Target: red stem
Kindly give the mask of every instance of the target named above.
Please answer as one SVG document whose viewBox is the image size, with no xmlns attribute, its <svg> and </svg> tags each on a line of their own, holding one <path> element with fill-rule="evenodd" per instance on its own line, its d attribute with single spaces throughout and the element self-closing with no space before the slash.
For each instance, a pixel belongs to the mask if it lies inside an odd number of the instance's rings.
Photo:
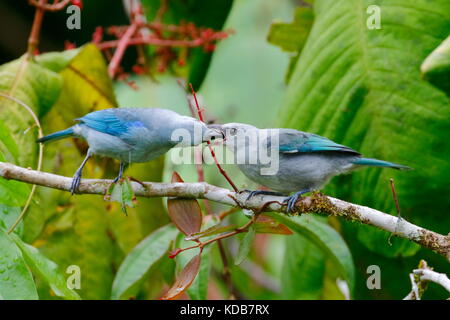
<svg viewBox="0 0 450 320">
<path fill-rule="evenodd" d="M 42 22 L 45 11 L 41 6 L 45 6 L 46 4 L 46 0 L 39 0 L 38 6 L 36 8 L 35 14 L 32 27 L 28 41 L 28 47 L 27 49 L 28 57 L 32 57 L 34 55 L 39 43 L 40 32 L 42 24 Z M 32 3 L 31 1 L 30 4 Z"/>
<path fill-rule="evenodd" d="M 112 58 L 108 67 L 108 72 L 111 78 L 115 78 L 114 77 L 117 71 L 123 56 L 126 49 L 130 43 L 130 40 L 132 36 L 136 33 L 138 26 L 137 24 L 133 23 L 132 23 L 128 29 L 126 31 L 123 36 L 119 41 L 118 39 L 117 47 Z"/>
<path fill-rule="evenodd" d="M 61 10 L 70 3 L 71 0 L 63 0 L 62 2 L 56 1 L 52 4 L 42 3 L 40 0 L 39 2 L 36 0 L 28 0 L 29 4 L 36 7 L 38 9 L 40 9 L 44 11 L 57 11 Z"/>
<path fill-rule="evenodd" d="M 211 144 L 209 140 L 207 143 L 212 156 L 214 160 L 216 165 L 221 173 L 232 187 L 236 193 L 239 191 L 235 184 L 234 183 L 219 163 Z M 202 111 L 204 110 L 200 109 L 196 94 L 192 84 L 189 84 L 191 91 L 195 101 L 198 114 L 201 121 L 204 122 L 203 115 Z"/>
<path fill-rule="evenodd" d="M 227 238 L 231 237 L 240 233 L 245 232 L 249 229 L 251 225 L 255 223 L 257 219 L 257 215 L 255 214 L 250 221 L 245 224 L 241 227 L 237 228 L 231 232 L 219 235 L 216 237 L 208 240 L 204 242 L 200 242 L 197 244 L 193 246 L 182 248 L 177 249 L 171 253 L 170 257 L 173 258 L 180 253 L 184 251 L 189 250 L 196 248 L 200 248 L 201 250 L 207 245 L 213 242 L 221 240 Z"/>
<path fill-rule="evenodd" d="M 182 47 L 197 47 L 201 45 L 207 41 L 202 39 L 188 40 L 178 40 L 164 39 L 145 37 L 140 37 L 136 38 L 131 38 L 127 40 L 127 45 L 140 45 L 145 44 L 159 46 Z M 105 49 L 118 47 L 123 38 L 119 40 L 114 40 L 108 41 L 101 43 L 96 44 L 100 50 L 105 50 Z"/>
</svg>

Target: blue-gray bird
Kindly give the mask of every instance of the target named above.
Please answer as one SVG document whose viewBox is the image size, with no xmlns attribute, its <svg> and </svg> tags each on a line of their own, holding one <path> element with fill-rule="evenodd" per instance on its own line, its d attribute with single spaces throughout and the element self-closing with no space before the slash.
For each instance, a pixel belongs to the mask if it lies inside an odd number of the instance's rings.
<svg viewBox="0 0 450 320">
<path fill-rule="evenodd" d="M 165 153 L 170 149 L 176 146 L 194 146 L 223 136 L 220 130 L 208 127 L 202 122 L 194 118 L 180 115 L 171 110 L 154 108 L 113 108 L 93 112 L 77 119 L 78 123 L 67 129 L 47 135 L 36 141 L 42 143 L 69 137 L 76 137 L 85 139 L 89 146 L 86 157 L 74 175 L 71 187 L 72 194 L 76 192 L 80 182 L 83 168 L 89 158 L 94 155 L 98 155 L 113 158 L 120 160 L 120 171 L 114 182 L 121 179 L 126 165 L 135 162 L 147 162 Z"/>
<path fill-rule="evenodd" d="M 381 160 L 362 157 L 360 153 L 346 146 L 338 144 L 324 137 L 317 135 L 292 129 L 259 129 L 251 125 L 239 123 L 230 123 L 222 125 L 212 125 L 208 127 L 221 129 L 225 137 L 224 142 L 227 148 L 235 153 L 235 161 L 240 170 L 251 180 L 278 192 L 262 191 L 253 191 L 249 193 L 248 199 L 257 194 L 288 194 L 295 192 L 292 196 L 286 198 L 287 211 L 292 212 L 299 197 L 303 194 L 315 190 L 319 190 L 333 177 L 340 174 L 346 173 L 364 166 L 384 167 L 402 170 L 411 168 L 405 166 Z M 269 165 L 269 159 L 276 162 L 276 170 L 267 170 L 273 163 Z M 271 155 L 263 157 L 264 154 Z M 237 158 L 236 154 L 241 154 Z"/>
</svg>

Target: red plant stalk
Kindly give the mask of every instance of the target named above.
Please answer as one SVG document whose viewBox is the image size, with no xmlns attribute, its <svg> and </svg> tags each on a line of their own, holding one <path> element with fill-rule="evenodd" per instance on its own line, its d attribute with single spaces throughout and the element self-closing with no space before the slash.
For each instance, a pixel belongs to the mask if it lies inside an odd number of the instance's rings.
<svg viewBox="0 0 450 320">
<path fill-rule="evenodd" d="M 215 154 L 214 150 L 211 145 L 210 141 L 207 142 L 207 143 L 212 156 L 214 160 L 216 165 L 221 173 L 232 187 L 233 188 L 235 192 L 240 192 L 234 183 L 225 171 L 221 166 Z M 193 88 L 192 84 L 189 84 L 192 94 L 193 95 L 197 110 L 200 121 L 204 122 L 203 115 L 203 110 L 200 108 L 194 88 Z"/>
<path fill-rule="evenodd" d="M 115 51 L 110 63 L 108 67 L 108 72 L 111 78 L 114 78 L 119 66 L 125 51 L 129 44 L 129 42 L 131 38 L 136 32 L 138 28 L 137 24 L 132 23 L 131 25 L 124 34 L 122 38 L 118 41 L 117 48 Z"/>
</svg>

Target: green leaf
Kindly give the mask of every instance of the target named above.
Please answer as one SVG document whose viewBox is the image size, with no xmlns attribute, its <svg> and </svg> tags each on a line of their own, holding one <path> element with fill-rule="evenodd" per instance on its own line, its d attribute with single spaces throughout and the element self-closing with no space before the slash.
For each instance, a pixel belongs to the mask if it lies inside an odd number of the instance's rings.
<svg viewBox="0 0 450 320">
<path fill-rule="evenodd" d="M 65 277 L 58 268 L 58 266 L 53 262 L 40 253 L 38 249 L 25 243 L 17 236 L 13 234 L 11 237 L 12 239 L 20 249 L 28 266 L 31 268 L 32 272 L 38 275 L 48 283 L 50 287 L 57 296 L 72 300 L 79 300 L 80 298 L 78 294 L 73 290 L 68 288 Z"/>
<path fill-rule="evenodd" d="M 310 241 L 322 250 L 326 257 L 330 258 L 339 270 L 345 280 L 349 283 L 349 287 L 353 290 L 355 279 L 355 271 L 351 253 L 342 237 L 332 228 L 328 225 L 319 221 L 319 220 L 305 215 L 301 216 L 288 216 L 284 214 L 271 212 L 266 214 L 284 224 L 294 231 L 300 234 Z"/>
<path fill-rule="evenodd" d="M 281 291 L 284 299 L 304 300 L 305 299 L 320 299 L 323 290 L 325 270 L 325 256 L 322 250 L 310 240 L 298 233 L 285 239 L 285 249 L 283 265 L 281 275 L 281 281 L 282 287 Z"/>
<path fill-rule="evenodd" d="M 255 237 L 256 233 L 256 228 L 252 225 L 251 225 L 247 232 L 244 235 L 241 239 L 237 256 L 235 260 L 235 265 L 238 265 L 242 263 L 247 257 L 249 253 Z"/>
<path fill-rule="evenodd" d="M 63 121 L 60 120 L 56 123 L 51 123 L 47 124 L 53 130 L 65 129 L 68 125 L 73 125 L 74 119 L 93 111 L 108 108 L 116 107 L 117 103 L 112 88 L 112 82 L 107 73 L 107 66 L 101 52 L 92 44 L 81 47 L 75 56 L 67 63 L 66 58 L 61 58 L 64 62 L 51 62 L 66 66 L 59 73 L 63 80 L 62 91 L 48 119 L 55 121 L 55 114 L 59 115 Z"/>
<path fill-rule="evenodd" d="M 18 181 L 12 180 L 7 180 L 0 177 L 0 204 L 11 206 L 16 206 L 16 207 L 24 205 L 28 197 L 30 190 L 27 184 Z"/>
<path fill-rule="evenodd" d="M 185 237 L 185 240 L 190 240 L 199 239 L 205 237 L 210 237 L 210 236 L 226 232 L 236 228 L 236 226 L 235 225 L 231 225 L 221 226 L 219 222 L 218 224 L 212 226 L 202 231 L 195 233 L 194 232 L 191 236 Z"/>
<path fill-rule="evenodd" d="M 431 52 L 429 56 L 425 59 L 421 66 L 421 71 L 424 79 L 425 79 L 437 87 L 445 91 L 450 98 L 450 36 L 448 36 L 436 49 Z"/>
<path fill-rule="evenodd" d="M 36 288 L 33 278 L 27 266 L 26 265 L 21 252 L 14 242 L 1 227 L 0 229 L 0 295 L 3 299 L 12 300 L 33 300 L 38 299 Z"/>
<path fill-rule="evenodd" d="M 410 0 L 380 1 L 376 3 L 381 8 L 381 29 L 369 29 L 366 22 L 371 15 L 366 12 L 370 2 L 362 0 L 337 0 L 333 2 L 318 0 L 314 3 L 314 24 L 307 41 L 294 68 L 280 114 L 279 125 L 319 134 L 355 149 L 367 156 L 407 165 L 416 169 L 408 172 L 376 168 L 365 168 L 349 175 L 335 178 L 325 191 L 352 202 L 361 204 L 392 214 L 397 213 L 389 185 L 389 178 L 395 179 L 398 197 L 404 218 L 414 223 L 444 234 L 448 233 L 449 216 L 442 215 L 450 206 L 450 198 L 440 196 L 450 193 L 450 160 L 450 141 L 447 137 L 450 127 L 450 102 L 445 94 L 422 79 L 420 69 L 422 62 L 449 34 L 450 2 L 446 0 L 417 0 L 412 7 Z M 416 253 L 419 247 L 407 240 L 394 238 L 390 247 L 387 233 L 376 230 L 367 235 L 366 228 L 358 228 L 357 238 L 349 241 L 362 241 L 366 247 L 388 257 L 407 256 Z M 383 246 L 372 246 L 384 242 Z"/>
<path fill-rule="evenodd" d="M 209 279 L 210 277 L 210 272 L 212 264 L 212 258 L 210 253 L 211 249 L 211 246 L 206 246 L 203 251 L 198 274 L 191 285 L 188 289 L 187 292 L 189 296 L 192 300 L 205 300 L 207 299 Z"/>
<path fill-rule="evenodd" d="M 67 50 L 60 52 L 50 52 L 38 55 L 35 58 L 36 62 L 42 66 L 46 68 L 55 72 L 59 72 L 66 68 L 69 64 L 79 53 L 83 47 L 74 49 Z"/>
<path fill-rule="evenodd" d="M 295 10 L 294 17 L 294 21 L 291 23 L 281 23 L 277 22 L 272 24 L 268 36 L 268 41 L 288 52 L 298 52 L 302 49 L 310 31 L 314 19 L 313 10 L 308 7 L 299 7 Z"/>
<path fill-rule="evenodd" d="M 122 211 L 127 214 L 126 207 L 134 207 L 135 196 L 130 182 L 129 178 L 125 178 L 121 180 L 120 179 L 117 183 L 113 183 L 108 191 L 109 195 L 109 200 L 114 201 L 120 203 Z"/>
<path fill-rule="evenodd" d="M 0 204 L 0 226 L 2 222 L 4 227 L 7 231 L 13 225 L 19 216 L 22 210 L 20 207 L 12 207 Z M 24 224 L 22 220 L 16 227 L 13 232 L 21 237 L 22 237 L 24 229 Z"/>
<path fill-rule="evenodd" d="M 0 161 L 7 161 L 12 163 L 16 163 L 19 157 L 19 149 L 14 139 L 9 130 L 1 120 L 0 122 Z"/>
<path fill-rule="evenodd" d="M 121 299 L 131 297 L 136 291 L 137 287 L 147 273 L 151 268 L 154 265 L 164 257 L 169 249 L 172 242 L 175 238 L 178 232 L 173 225 L 166 225 L 152 233 L 138 244 L 128 255 L 122 263 L 117 273 L 113 283 L 111 299 Z"/>
<path fill-rule="evenodd" d="M 62 209 L 54 219 L 48 222 L 40 237 L 35 243 L 39 245 L 40 252 L 60 266 L 61 270 L 67 270 L 68 266 L 77 265 L 81 271 L 81 290 L 76 292 L 84 299 L 109 299 L 111 295 L 111 286 L 113 281 L 115 264 L 121 254 L 111 234 L 109 219 L 110 212 L 105 209 L 105 201 L 100 197 L 71 197 L 70 207 Z M 61 221 L 64 216 L 68 222 Z M 126 217 L 116 212 L 125 220 Z M 41 296 L 46 292 L 40 291 Z"/>
<path fill-rule="evenodd" d="M 59 75 L 45 68 L 24 56 L 19 59 L 0 66 L 0 92 L 21 101 L 28 106 L 34 114 L 39 115 L 45 114 L 58 97 L 61 87 L 61 79 Z M 8 98 L 0 96 L 0 146 L 1 159 L 13 162 L 18 165 L 26 167 L 34 166 L 37 156 L 37 145 L 35 141 L 37 134 L 36 125 L 31 113 L 22 106 Z M 11 206 L 22 206 L 28 197 L 29 189 L 27 185 L 23 183 L 0 178 L 0 204 Z M 20 153 L 18 147 L 20 145 Z"/>
</svg>

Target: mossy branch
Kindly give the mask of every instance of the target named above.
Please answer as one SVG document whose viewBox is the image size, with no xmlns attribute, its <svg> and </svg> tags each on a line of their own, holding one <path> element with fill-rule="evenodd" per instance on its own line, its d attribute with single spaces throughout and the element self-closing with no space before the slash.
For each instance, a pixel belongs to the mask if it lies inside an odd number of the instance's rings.
<svg viewBox="0 0 450 320">
<path fill-rule="evenodd" d="M 422 246 L 442 255 L 450 261 L 450 235 L 442 235 L 415 225 L 407 221 L 371 208 L 354 204 L 338 199 L 320 194 L 315 194 L 311 196 L 301 198 L 296 205 L 296 214 L 317 213 L 342 217 L 349 220 L 371 225 L 417 243 Z M 178 183 L 130 182 L 136 196 L 145 197 L 177 197 L 205 199 L 227 205 L 249 209 L 279 212 L 286 213 L 286 207 L 282 204 L 284 197 L 260 195 L 252 197 L 250 200 L 246 201 L 247 193 L 235 192 L 208 184 L 204 182 L 190 183 Z M 72 178 L 57 175 L 24 168 L 8 163 L 0 162 L 0 177 L 70 192 Z M 104 196 L 113 180 L 95 179 L 82 179 L 77 193 L 84 194 L 100 194 Z"/>
</svg>

